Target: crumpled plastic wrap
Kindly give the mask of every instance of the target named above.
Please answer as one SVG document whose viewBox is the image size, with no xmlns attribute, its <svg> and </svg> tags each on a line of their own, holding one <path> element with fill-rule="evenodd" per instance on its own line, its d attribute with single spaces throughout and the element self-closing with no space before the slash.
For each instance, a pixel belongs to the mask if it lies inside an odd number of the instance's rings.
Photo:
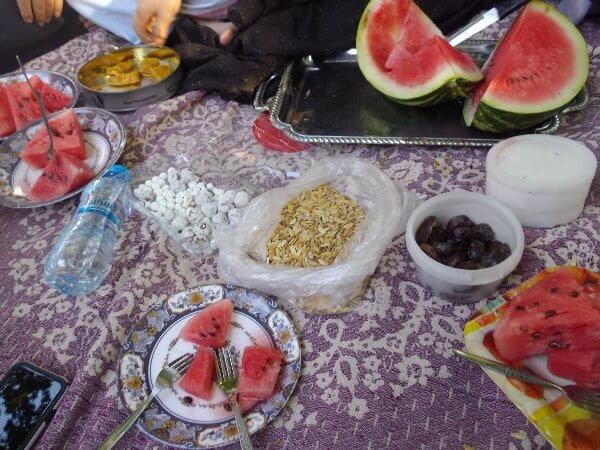
<svg viewBox="0 0 600 450">
<path fill-rule="evenodd" d="M 246 208 L 242 217 L 234 227 L 214 230 L 218 248 L 219 276 L 229 282 L 267 292 L 313 313 L 325 313 L 348 312 L 360 299 L 386 248 L 395 236 L 404 232 L 409 216 L 420 202 L 416 195 L 395 183 L 378 168 L 358 158 L 344 157 L 332 157 L 317 161 L 313 167 L 284 187 L 271 190 L 253 199 Z M 322 184 L 329 184 L 339 192 L 356 201 L 365 212 L 365 219 L 358 225 L 354 236 L 346 244 L 332 265 L 314 268 L 300 268 L 266 264 L 266 248 L 268 240 L 279 221 L 282 208 L 291 198 Z"/>
</svg>

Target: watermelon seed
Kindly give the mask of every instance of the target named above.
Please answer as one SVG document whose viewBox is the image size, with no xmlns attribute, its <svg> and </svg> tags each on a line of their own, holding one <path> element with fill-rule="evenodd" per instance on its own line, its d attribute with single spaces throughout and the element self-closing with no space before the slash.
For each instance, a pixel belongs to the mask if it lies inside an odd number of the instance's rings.
<svg viewBox="0 0 600 450">
<path fill-rule="evenodd" d="M 212 337 L 215 337 L 216 335 L 216 333 L 215 332 L 211 332 L 208 334 Z"/>
<path fill-rule="evenodd" d="M 550 290 L 551 293 L 554 293 L 558 291 L 558 288 L 556 287 L 552 287 Z"/>
<path fill-rule="evenodd" d="M 551 309 L 552 310 L 547 310 L 545 313 L 545 318 L 549 318 L 552 317 L 556 315 L 556 311 Z"/>
<path fill-rule="evenodd" d="M 201 337 L 205 338 L 207 337 L 206 333 L 202 332 L 199 333 Z"/>
<path fill-rule="evenodd" d="M 520 331 L 525 332 L 529 331 L 528 330 L 528 327 L 525 325 L 520 325 L 519 327 Z"/>
<path fill-rule="evenodd" d="M 565 349 L 569 348 L 569 344 L 564 344 L 558 341 L 553 341 L 548 344 L 549 349 L 550 348 L 559 349 Z"/>
<path fill-rule="evenodd" d="M 570 296 L 574 298 L 577 298 L 579 296 L 579 292 L 574 290 L 572 292 L 571 290 Z"/>
<path fill-rule="evenodd" d="M 535 307 L 539 306 L 539 302 L 534 302 L 533 305 Z"/>
<path fill-rule="evenodd" d="M 193 403 L 193 399 L 192 398 L 188 396 L 184 396 L 182 400 L 183 403 L 187 405 L 189 405 Z"/>
<path fill-rule="evenodd" d="M 535 339 L 538 339 L 542 337 L 542 336 L 541 332 L 535 332 L 531 334 L 531 337 Z"/>
<path fill-rule="evenodd" d="M 516 310 L 521 311 L 526 311 L 526 308 L 522 305 L 518 305 L 517 307 L 516 305 Z"/>
<path fill-rule="evenodd" d="M 230 404 L 228 403 L 230 402 L 227 402 L 223 404 L 223 408 L 228 412 L 231 412 L 232 409 Z"/>
</svg>

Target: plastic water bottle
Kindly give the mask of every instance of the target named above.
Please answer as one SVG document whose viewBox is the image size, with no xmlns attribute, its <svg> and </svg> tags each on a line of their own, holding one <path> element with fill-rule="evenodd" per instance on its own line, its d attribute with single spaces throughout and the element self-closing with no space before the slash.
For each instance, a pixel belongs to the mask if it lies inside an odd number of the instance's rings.
<svg viewBox="0 0 600 450">
<path fill-rule="evenodd" d="M 47 283 L 64 294 L 77 296 L 93 291 L 100 285 L 110 269 L 115 245 L 123 222 L 129 214 L 131 209 L 130 187 L 131 175 L 126 167 L 114 164 L 103 177 L 90 184 L 82 194 L 79 206 L 75 214 L 46 259 L 45 266 L 45 278 Z"/>
</svg>

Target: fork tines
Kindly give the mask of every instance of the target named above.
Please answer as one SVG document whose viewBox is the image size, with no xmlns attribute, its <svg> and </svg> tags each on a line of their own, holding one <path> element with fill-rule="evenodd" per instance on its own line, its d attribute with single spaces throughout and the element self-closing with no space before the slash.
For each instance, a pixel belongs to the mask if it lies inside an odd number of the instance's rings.
<svg viewBox="0 0 600 450">
<path fill-rule="evenodd" d="M 217 375 L 219 379 L 228 380 L 232 380 L 232 381 L 237 379 L 237 368 L 235 360 L 232 356 L 230 347 L 227 347 L 223 349 L 217 349 L 216 353 L 217 365 Z"/>
<path fill-rule="evenodd" d="M 174 371 L 179 374 L 185 371 L 190 365 L 193 359 L 193 355 L 191 353 L 187 353 L 168 363 L 167 366 L 169 369 Z"/>
</svg>

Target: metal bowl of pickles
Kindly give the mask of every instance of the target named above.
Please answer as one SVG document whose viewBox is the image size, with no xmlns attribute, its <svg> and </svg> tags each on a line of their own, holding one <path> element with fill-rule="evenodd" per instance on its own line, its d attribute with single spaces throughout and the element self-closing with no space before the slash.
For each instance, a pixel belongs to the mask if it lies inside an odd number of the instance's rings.
<svg viewBox="0 0 600 450">
<path fill-rule="evenodd" d="M 115 112 L 132 111 L 146 105 L 170 98 L 177 92 L 182 76 L 181 61 L 177 52 L 169 47 L 140 45 L 116 50 L 101 55 L 89 60 L 80 67 L 77 74 L 77 79 L 84 100 L 87 105 L 106 109 Z"/>
</svg>

